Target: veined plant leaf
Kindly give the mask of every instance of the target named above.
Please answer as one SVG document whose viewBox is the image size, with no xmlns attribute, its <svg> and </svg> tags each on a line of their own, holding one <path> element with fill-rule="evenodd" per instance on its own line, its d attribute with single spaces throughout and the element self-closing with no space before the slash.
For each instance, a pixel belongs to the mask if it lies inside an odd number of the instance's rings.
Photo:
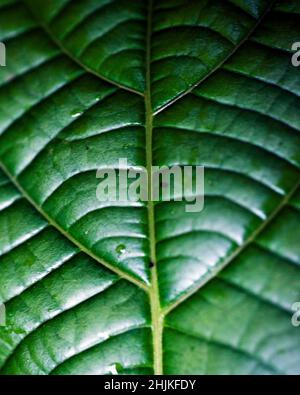
<svg viewBox="0 0 300 395">
<path fill-rule="evenodd" d="M 6 44 L 7 67 L 0 67 L 0 301 L 6 308 L 6 326 L 0 328 L 0 374 L 300 374 L 300 331 L 291 322 L 294 303 L 300 300 L 300 68 L 291 66 L 292 44 L 300 39 L 300 7 L 298 1 L 138 0 L 0 0 L 0 40 Z M 180 165 L 201 165 L 205 167 L 205 208 L 199 213 L 184 212 L 185 202 L 100 202 L 96 197 L 96 169 L 117 167 L 120 158 L 127 158 L 129 168 Z"/>
</svg>

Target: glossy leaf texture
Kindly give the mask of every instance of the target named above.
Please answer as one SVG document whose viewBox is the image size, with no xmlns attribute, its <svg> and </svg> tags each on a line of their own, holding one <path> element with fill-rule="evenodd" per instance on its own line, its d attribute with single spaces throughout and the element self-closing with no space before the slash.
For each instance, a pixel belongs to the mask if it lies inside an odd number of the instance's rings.
<svg viewBox="0 0 300 395">
<path fill-rule="evenodd" d="M 7 66 L 0 68 L 0 301 L 6 305 L 6 326 L 0 327 L 0 374 L 300 374 L 300 328 L 292 325 L 293 303 L 300 301 L 300 68 L 291 66 L 292 44 L 300 39 L 300 8 L 297 1 L 235 0 L 228 1 L 208 0 L 71 0 L 35 1 L 0 0 L 0 40 L 7 45 Z M 205 167 L 205 209 L 199 213 L 185 212 L 185 202 L 100 202 L 96 197 L 98 169 L 117 168 L 120 158 L 127 158 L 128 168 L 139 169 L 143 166 L 201 165 Z"/>
</svg>

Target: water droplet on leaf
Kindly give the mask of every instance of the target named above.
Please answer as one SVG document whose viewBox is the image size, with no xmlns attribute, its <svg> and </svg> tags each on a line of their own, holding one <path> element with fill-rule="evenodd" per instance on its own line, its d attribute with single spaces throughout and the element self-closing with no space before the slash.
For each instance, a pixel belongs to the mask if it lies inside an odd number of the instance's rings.
<svg viewBox="0 0 300 395">
<path fill-rule="evenodd" d="M 74 118 L 75 118 L 79 117 L 82 113 L 82 111 L 77 109 L 78 110 L 73 110 L 71 113 L 71 117 Z"/>
<path fill-rule="evenodd" d="M 126 246 L 123 244 L 121 244 L 116 247 L 116 252 L 120 255 L 124 254 L 126 251 Z"/>
</svg>

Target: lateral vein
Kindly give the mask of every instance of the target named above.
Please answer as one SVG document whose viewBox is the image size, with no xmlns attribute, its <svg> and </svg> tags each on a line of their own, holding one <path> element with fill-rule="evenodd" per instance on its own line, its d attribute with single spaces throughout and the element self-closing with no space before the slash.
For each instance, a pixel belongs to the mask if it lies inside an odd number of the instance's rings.
<svg viewBox="0 0 300 395">
<path fill-rule="evenodd" d="M 148 286 L 132 276 L 114 267 L 114 266 L 100 258 L 97 255 L 90 251 L 69 234 L 62 228 L 40 207 L 36 203 L 30 196 L 26 191 L 20 184 L 16 178 L 11 175 L 2 162 L 0 162 L 0 168 L 4 172 L 26 200 L 46 219 L 48 223 L 58 230 L 58 231 L 75 245 L 82 251 L 88 255 L 103 266 L 107 267 L 110 270 L 115 273 L 119 276 L 131 282 L 148 292 L 149 288 Z"/>
</svg>

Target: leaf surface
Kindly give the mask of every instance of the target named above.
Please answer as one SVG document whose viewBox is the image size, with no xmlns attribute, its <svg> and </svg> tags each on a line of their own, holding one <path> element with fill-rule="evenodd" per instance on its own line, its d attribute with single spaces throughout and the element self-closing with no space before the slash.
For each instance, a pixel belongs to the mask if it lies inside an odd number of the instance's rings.
<svg viewBox="0 0 300 395">
<path fill-rule="evenodd" d="M 58 0 L 49 2 L 0 0 L 0 38 L 7 46 L 7 66 L 0 69 L 0 298 L 6 307 L 8 324 L 0 329 L 0 365 L 2 374 L 219 374 L 300 374 L 299 329 L 291 325 L 292 304 L 300 299 L 300 114 L 300 71 L 291 64 L 291 44 L 300 37 L 300 12 L 297 2 L 169 0 L 162 1 Z M 127 158 L 128 168 L 139 169 L 143 166 L 201 165 L 205 166 L 205 207 L 201 213 L 185 212 L 185 202 L 101 202 L 96 198 L 97 170 L 117 167 L 120 158 Z"/>
</svg>

